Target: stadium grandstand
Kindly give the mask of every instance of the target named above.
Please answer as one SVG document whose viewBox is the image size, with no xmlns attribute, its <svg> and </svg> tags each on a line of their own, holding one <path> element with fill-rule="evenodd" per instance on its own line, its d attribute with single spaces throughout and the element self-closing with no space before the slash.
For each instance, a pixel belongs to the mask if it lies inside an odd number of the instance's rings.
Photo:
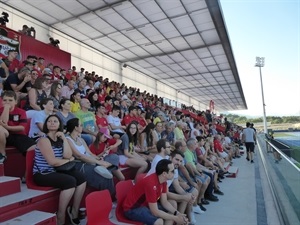
<svg viewBox="0 0 300 225">
<path fill-rule="evenodd" d="M 244 128 L 230 122 L 219 113 L 226 111 L 245 110 L 247 106 L 222 12 L 221 3 L 217 0 L 46 0 L 32 1 L 0 0 L 0 74 L 0 216 L 0 224 L 26 225 L 103 224 L 197 224 L 293 225 L 300 223 L 299 169 L 285 152 L 266 135 L 258 133 L 247 124 Z"/>
</svg>

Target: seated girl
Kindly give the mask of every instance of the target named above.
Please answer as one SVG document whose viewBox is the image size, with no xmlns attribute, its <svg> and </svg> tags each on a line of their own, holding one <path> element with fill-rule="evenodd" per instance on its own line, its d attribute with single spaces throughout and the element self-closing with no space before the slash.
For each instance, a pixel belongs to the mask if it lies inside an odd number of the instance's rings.
<svg viewBox="0 0 300 225">
<path fill-rule="evenodd" d="M 100 128 L 95 141 L 91 146 L 90 144 L 90 151 L 98 157 L 98 159 L 102 159 L 112 164 L 112 169 L 114 166 L 114 170 L 112 170 L 113 175 L 117 177 L 120 180 L 125 180 L 125 178 L 119 168 L 119 155 L 115 154 L 117 147 L 123 142 L 119 139 L 115 139 L 109 134 L 109 130 L 106 128 Z"/>
<path fill-rule="evenodd" d="M 111 172 L 105 169 L 113 165 L 111 163 L 101 160 L 95 155 L 90 151 L 87 145 L 84 140 L 80 137 L 82 130 L 82 125 L 78 118 L 72 118 L 67 123 L 67 132 L 70 135 L 66 137 L 71 148 L 73 156 L 81 162 L 76 163 L 75 168 L 83 173 L 87 181 L 88 185 L 99 190 L 108 189 L 113 197 L 114 193 L 115 195 L 115 190 L 113 181 L 111 178 L 113 177 Z"/>
<path fill-rule="evenodd" d="M 135 181 L 137 181 L 137 179 L 138 175 L 143 173 L 147 170 L 148 166 L 146 159 L 139 155 L 136 151 L 136 150 L 140 150 L 139 146 L 138 145 L 138 127 L 137 123 L 134 121 L 127 126 L 126 133 L 122 135 L 121 139 L 122 143 L 118 148 L 117 154 L 119 155 L 119 161 L 120 165 L 125 165 L 130 167 L 137 168 L 136 176 L 135 177 Z"/>
<path fill-rule="evenodd" d="M 74 160 L 71 149 L 65 136 L 64 136 L 62 123 L 56 115 L 51 115 L 47 117 L 43 126 L 44 137 L 39 138 L 35 150 L 35 155 L 33 171 L 33 179 L 36 184 L 40 186 L 47 186 L 61 189 L 57 214 L 57 224 L 60 225 L 65 224 L 65 216 L 67 207 L 72 197 L 73 197 L 73 206 L 68 208 L 68 213 L 73 224 L 80 224 L 80 220 L 78 218 L 78 212 L 81 200 L 85 190 L 86 185 L 86 181 L 83 174 L 74 169 L 69 171 L 61 172 L 56 172 L 55 167 L 63 165 Z"/>
</svg>

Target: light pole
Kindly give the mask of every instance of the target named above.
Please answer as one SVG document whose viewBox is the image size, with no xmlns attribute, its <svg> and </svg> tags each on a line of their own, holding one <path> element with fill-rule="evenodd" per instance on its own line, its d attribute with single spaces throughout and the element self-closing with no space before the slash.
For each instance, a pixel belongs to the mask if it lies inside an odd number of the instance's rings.
<svg viewBox="0 0 300 225">
<path fill-rule="evenodd" d="M 255 66 L 258 67 L 259 67 L 260 74 L 261 88 L 262 95 L 263 111 L 263 117 L 264 129 L 264 133 L 267 134 L 267 121 L 266 116 L 265 103 L 264 99 L 263 84 L 262 78 L 261 67 L 264 67 L 264 57 L 256 57 L 256 62 Z"/>
</svg>

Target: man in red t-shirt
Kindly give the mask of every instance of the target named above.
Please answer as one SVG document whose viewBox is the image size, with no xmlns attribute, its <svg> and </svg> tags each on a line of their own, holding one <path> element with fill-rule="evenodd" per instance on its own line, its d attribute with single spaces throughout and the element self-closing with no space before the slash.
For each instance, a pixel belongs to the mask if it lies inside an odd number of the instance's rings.
<svg viewBox="0 0 300 225">
<path fill-rule="evenodd" d="M 3 99 L 2 103 L 3 105 L 0 109 L 0 163 L 5 161 L 6 157 L 5 149 L 6 145 L 13 146 L 23 153 L 30 149 L 34 149 L 35 145 L 35 141 L 27 136 L 25 129 L 27 125 L 27 121 L 26 112 L 22 109 L 15 107 L 17 101 L 17 97 L 15 92 L 11 91 L 5 91 L 3 94 Z"/>
<path fill-rule="evenodd" d="M 10 73 L 17 73 L 18 71 L 19 65 L 20 63 L 18 59 L 15 58 L 18 56 L 18 52 L 15 50 L 9 50 L 7 54 L 8 54 L 7 57 L 2 59 L 5 63 L 8 68 Z"/>
<path fill-rule="evenodd" d="M 106 96 L 105 98 L 105 102 L 104 105 L 106 110 L 106 114 L 108 115 L 112 112 L 112 108 L 113 102 L 111 97 L 110 96 Z"/>
<path fill-rule="evenodd" d="M 96 112 L 95 116 L 96 120 L 96 123 L 99 129 L 102 128 L 108 128 L 108 122 L 106 118 L 107 117 L 106 113 L 106 109 L 104 105 L 102 104 L 98 104 L 96 107 Z"/>
<path fill-rule="evenodd" d="M 137 121 L 135 122 L 139 123 L 139 119 L 137 117 L 137 107 L 135 106 L 130 106 L 128 109 L 129 113 L 126 115 L 124 117 L 122 121 L 122 125 L 125 125 L 126 127 L 133 121 Z"/>
<path fill-rule="evenodd" d="M 226 162 L 227 162 L 231 161 L 230 156 L 224 151 L 221 141 L 221 137 L 220 135 L 216 135 L 214 138 L 214 148 L 216 152 L 219 156 L 220 157 L 224 158 Z"/>
<path fill-rule="evenodd" d="M 173 179 L 175 170 L 173 164 L 170 160 L 166 159 L 161 159 L 157 164 L 156 168 L 156 172 L 144 178 L 137 182 L 133 187 L 127 194 L 124 201 L 122 206 L 126 217 L 131 220 L 141 222 L 145 224 L 163 224 L 168 225 L 174 224 L 175 221 L 178 224 L 187 224 L 188 221 L 185 215 L 178 212 L 171 204 L 167 199 L 167 180 Z"/>
</svg>

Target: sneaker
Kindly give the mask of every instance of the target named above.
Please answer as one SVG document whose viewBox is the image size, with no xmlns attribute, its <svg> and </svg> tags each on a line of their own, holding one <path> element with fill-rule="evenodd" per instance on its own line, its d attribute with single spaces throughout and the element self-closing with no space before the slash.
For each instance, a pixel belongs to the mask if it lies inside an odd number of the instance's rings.
<svg viewBox="0 0 300 225">
<path fill-rule="evenodd" d="M 197 214 L 202 214 L 205 212 L 203 211 L 202 211 L 198 205 L 197 206 L 193 206 L 193 212 Z"/>
<path fill-rule="evenodd" d="M 254 163 L 253 159 L 252 161 L 251 159 L 251 163 Z"/>
<path fill-rule="evenodd" d="M 205 212 L 207 210 L 202 204 L 198 204 L 201 210 Z"/>
<path fill-rule="evenodd" d="M 217 198 L 217 196 L 210 194 L 212 195 L 210 195 L 206 197 L 205 198 L 210 201 L 216 202 L 220 200 Z"/>
<path fill-rule="evenodd" d="M 112 179 L 113 177 L 112 173 L 108 171 L 105 167 L 101 166 L 96 166 L 94 169 L 94 171 L 103 177 L 108 179 Z"/>
<path fill-rule="evenodd" d="M 201 199 L 201 204 L 204 205 L 208 205 L 209 203 L 209 201 L 208 201 L 204 198 Z"/>
<path fill-rule="evenodd" d="M 0 163 L 4 163 L 6 161 L 7 157 L 7 156 L 2 154 L 1 152 L 0 154 Z"/>
<path fill-rule="evenodd" d="M 214 194 L 223 195 L 224 195 L 224 193 L 218 189 L 216 189 L 215 191 L 214 189 Z"/>
<path fill-rule="evenodd" d="M 196 221 L 195 216 L 193 212 L 191 212 L 190 215 L 190 220 L 189 225 L 196 225 Z"/>
<path fill-rule="evenodd" d="M 246 160 L 249 161 L 249 159 L 250 158 L 246 157 Z"/>
</svg>

